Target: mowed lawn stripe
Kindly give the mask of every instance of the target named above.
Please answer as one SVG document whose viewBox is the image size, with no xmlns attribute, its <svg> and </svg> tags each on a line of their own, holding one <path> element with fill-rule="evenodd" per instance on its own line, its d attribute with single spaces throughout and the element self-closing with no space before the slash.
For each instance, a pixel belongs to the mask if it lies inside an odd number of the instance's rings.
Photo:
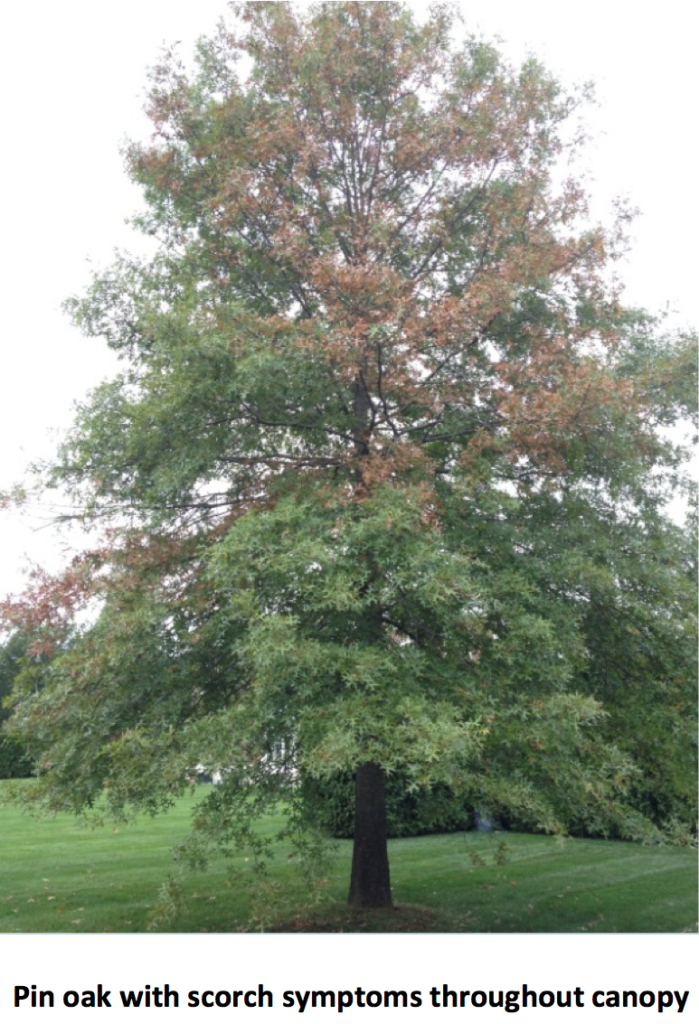
<svg viewBox="0 0 699 1024">
<path fill-rule="evenodd" d="M 512 931 L 696 931 L 697 863 L 695 850 L 595 840 L 567 839 L 511 833 L 481 834 L 471 832 L 391 840 L 392 884 L 402 914 L 352 914 L 343 908 L 351 842 L 338 841 L 322 905 L 312 910 L 304 907 L 298 869 L 289 857 L 290 848 L 281 844 L 273 870 L 282 900 L 271 910 L 267 925 L 305 930 L 355 929 L 359 930 Z M 205 789 L 181 799 L 169 814 L 153 819 L 143 816 L 128 826 L 81 829 L 68 814 L 37 820 L 9 806 L 0 806 L 0 930 L 7 932 L 144 931 L 163 881 L 175 871 L 170 849 L 187 834 L 191 814 Z M 249 873 L 242 855 L 231 863 L 239 872 L 230 880 L 231 861 L 215 858 L 206 873 L 184 874 L 185 908 L 169 927 L 172 931 L 234 931 L 258 926 L 250 917 Z M 282 823 L 281 816 L 265 820 L 260 827 L 269 834 Z"/>
</svg>

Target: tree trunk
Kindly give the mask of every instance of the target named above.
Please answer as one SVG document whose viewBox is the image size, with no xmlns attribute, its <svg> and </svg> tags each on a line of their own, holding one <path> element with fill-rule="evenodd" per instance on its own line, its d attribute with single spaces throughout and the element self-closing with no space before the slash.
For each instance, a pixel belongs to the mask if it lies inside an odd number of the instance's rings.
<svg viewBox="0 0 699 1024">
<path fill-rule="evenodd" d="M 357 767 L 355 787 L 355 821 L 353 855 L 350 886 L 348 901 L 351 906 L 369 908 L 391 908 L 392 903 L 389 872 L 384 771 L 377 764 L 367 763 Z"/>
</svg>

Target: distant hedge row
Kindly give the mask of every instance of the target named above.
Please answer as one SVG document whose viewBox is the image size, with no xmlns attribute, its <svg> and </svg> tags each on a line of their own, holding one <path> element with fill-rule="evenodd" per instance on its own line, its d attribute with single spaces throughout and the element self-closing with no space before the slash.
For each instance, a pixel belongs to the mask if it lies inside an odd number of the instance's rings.
<svg viewBox="0 0 699 1024">
<path fill-rule="evenodd" d="M 386 795 L 388 834 L 391 838 L 466 830 L 475 826 L 475 812 L 462 798 L 457 797 L 444 785 L 413 793 L 409 792 L 403 777 L 394 774 L 386 779 Z M 305 777 L 300 783 L 315 807 L 315 823 L 335 838 L 352 838 L 354 829 L 354 780 L 350 774 L 342 774 L 319 782 Z"/>
<path fill-rule="evenodd" d="M 0 736 L 0 779 L 19 778 L 29 777 L 32 773 L 32 764 L 23 746 L 9 737 Z"/>
</svg>

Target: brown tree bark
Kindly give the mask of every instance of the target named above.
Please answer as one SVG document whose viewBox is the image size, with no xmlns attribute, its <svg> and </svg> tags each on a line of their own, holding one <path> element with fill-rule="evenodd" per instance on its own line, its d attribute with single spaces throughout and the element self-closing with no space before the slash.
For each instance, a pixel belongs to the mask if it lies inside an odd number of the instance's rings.
<svg viewBox="0 0 699 1024">
<path fill-rule="evenodd" d="M 392 908 L 387 842 L 387 830 L 385 788 L 385 777 L 383 769 L 374 763 L 366 763 L 357 768 L 355 786 L 355 819 L 352 867 L 348 901 L 351 906 L 367 908 Z"/>
</svg>

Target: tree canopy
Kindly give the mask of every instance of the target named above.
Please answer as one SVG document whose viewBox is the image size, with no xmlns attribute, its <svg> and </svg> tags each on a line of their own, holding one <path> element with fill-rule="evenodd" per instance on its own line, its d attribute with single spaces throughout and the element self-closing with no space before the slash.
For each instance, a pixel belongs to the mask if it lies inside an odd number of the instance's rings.
<svg viewBox="0 0 699 1024">
<path fill-rule="evenodd" d="M 32 666 L 27 664 L 26 652 L 32 639 L 15 630 L 5 644 L 0 645 L 0 725 L 10 717 L 13 691 L 21 689 L 25 689 L 32 674 Z M 23 744 L 13 737 L 4 735 L 0 731 L 0 779 L 26 777 L 31 774 L 31 763 L 27 755 Z"/>
<path fill-rule="evenodd" d="M 103 806 L 112 814 L 164 809 L 187 786 L 194 763 L 224 775 L 196 814 L 190 855 L 246 840 L 263 857 L 251 820 L 280 799 L 299 838 L 313 825 L 314 807 L 298 777 L 327 780 L 349 772 L 356 780 L 355 852 L 349 900 L 360 905 L 390 905 L 383 780 L 398 773 L 415 793 L 439 784 L 541 829 L 581 828 L 635 838 L 691 811 L 693 675 L 692 566 L 685 532 L 665 514 L 668 494 L 683 486 L 684 451 L 671 430 L 693 413 L 694 338 L 667 336 L 651 315 L 625 307 L 612 270 L 624 244 L 624 210 L 608 227 L 591 225 L 584 188 L 560 172 L 579 144 L 569 126 L 583 97 L 569 93 L 534 59 L 512 68 L 489 42 L 455 33 L 454 7 L 438 4 L 421 24 L 404 3 L 314 3 L 301 14 L 289 3 L 233 3 L 234 22 L 200 44 L 190 73 L 171 51 L 152 72 L 148 107 L 153 137 L 126 149 L 128 173 L 142 187 L 148 209 L 134 223 L 155 242 L 149 259 L 122 254 L 70 308 L 78 326 L 119 354 L 122 371 L 90 394 L 50 472 L 49 484 L 68 489 L 96 543 L 56 578 L 38 576 L 31 591 L 6 605 L 8 620 L 35 631 L 35 649 L 53 654 L 48 684 L 18 702 L 12 722 L 40 765 L 34 800 L 80 812 Z"/>
</svg>

